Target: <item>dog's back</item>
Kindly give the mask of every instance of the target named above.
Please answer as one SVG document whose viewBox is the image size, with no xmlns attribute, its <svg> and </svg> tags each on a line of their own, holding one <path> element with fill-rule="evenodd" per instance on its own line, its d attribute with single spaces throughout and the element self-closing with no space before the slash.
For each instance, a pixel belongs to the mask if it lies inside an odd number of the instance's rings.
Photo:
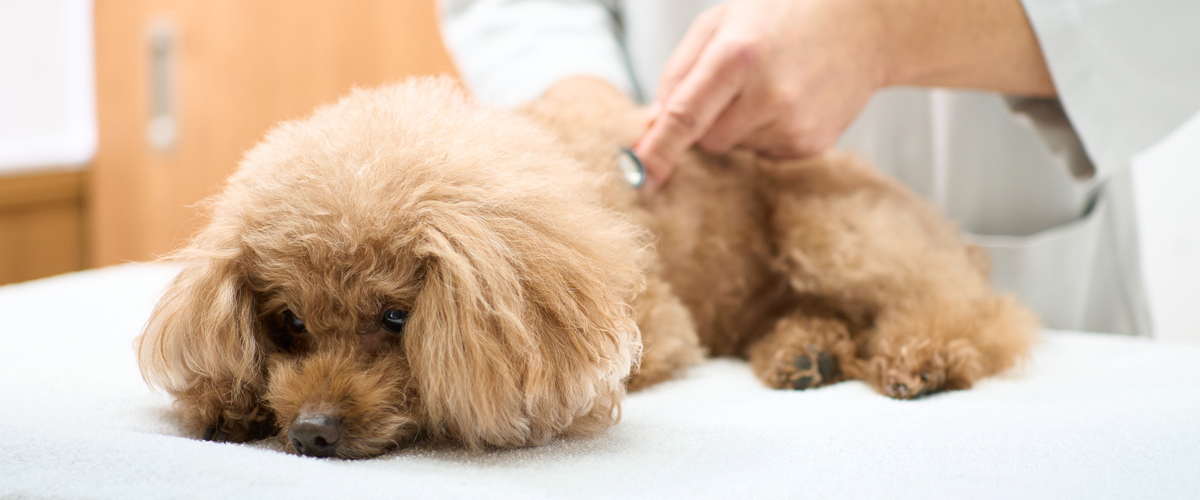
<svg viewBox="0 0 1200 500">
<path fill-rule="evenodd" d="M 748 356 L 765 382 L 772 386 L 806 388 L 847 378 L 868 379 L 880 392 L 897 397 L 914 397 L 939 390 L 969 387 L 975 380 L 1012 366 L 1027 352 L 1036 323 L 1029 312 L 991 291 L 977 252 L 973 252 L 955 228 L 933 206 L 850 154 L 836 153 L 805 161 L 772 161 L 743 150 L 717 156 L 693 149 L 682 158 L 669 182 L 659 192 L 634 191 L 613 176 L 603 189 L 611 206 L 631 213 L 656 236 L 661 276 L 690 311 L 698 338 L 710 354 Z M 600 96 L 591 101 L 542 100 L 525 111 L 548 125 L 577 157 L 598 172 L 615 172 L 617 148 L 631 144 L 645 126 L 643 113 L 627 102 Z M 642 328 L 647 352 L 655 350 L 657 332 Z"/>
</svg>

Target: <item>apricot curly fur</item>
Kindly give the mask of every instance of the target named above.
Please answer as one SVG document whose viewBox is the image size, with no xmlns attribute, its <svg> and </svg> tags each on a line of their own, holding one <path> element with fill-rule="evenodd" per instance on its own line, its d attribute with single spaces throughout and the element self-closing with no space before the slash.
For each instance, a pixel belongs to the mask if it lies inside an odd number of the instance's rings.
<svg viewBox="0 0 1200 500">
<path fill-rule="evenodd" d="M 861 377 L 883 394 L 902 398 L 962 387 L 1014 365 L 1027 351 L 1037 323 L 1029 312 L 989 289 L 979 256 L 931 206 L 850 156 L 835 154 L 807 162 L 771 162 L 742 151 L 722 156 L 690 152 L 665 190 L 652 195 L 630 189 L 615 172 L 617 146 L 630 144 L 646 125 L 643 111 L 618 99 L 542 100 L 512 112 L 477 106 L 448 79 L 413 79 L 393 86 L 357 91 L 303 119 L 281 123 L 247 154 L 223 191 L 205 203 L 211 220 L 186 248 L 169 257 L 183 267 L 151 315 L 137 349 L 146 381 L 173 394 L 184 425 L 207 439 L 239 441 L 274 435 L 299 453 L 292 430 L 314 415 L 337 424 L 336 457 L 371 457 L 422 438 L 475 448 L 535 446 L 558 436 L 595 435 L 617 422 L 624 392 L 669 379 L 709 354 L 747 356 L 768 386 L 797 378 L 803 352 L 839 366 L 826 382 Z M 386 310 L 408 312 L 401 334 L 381 323 Z"/>
</svg>

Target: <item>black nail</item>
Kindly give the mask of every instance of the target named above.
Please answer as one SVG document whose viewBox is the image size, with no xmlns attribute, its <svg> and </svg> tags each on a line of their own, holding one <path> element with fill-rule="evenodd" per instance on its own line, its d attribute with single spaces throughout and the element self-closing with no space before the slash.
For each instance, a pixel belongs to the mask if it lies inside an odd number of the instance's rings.
<svg viewBox="0 0 1200 500">
<path fill-rule="evenodd" d="M 203 440 L 207 441 L 211 441 L 216 431 L 216 428 L 212 426 L 207 427 L 204 433 Z"/>
<path fill-rule="evenodd" d="M 798 370 L 805 371 L 811 369 L 812 365 L 811 358 L 806 355 L 800 355 L 793 359 L 793 366 Z"/>
<path fill-rule="evenodd" d="M 806 389 L 810 387 L 813 381 L 813 377 L 809 376 L 804 376 L 792 381 L 791 385 L 793 389 L 800 390 Z"/>
</svg>

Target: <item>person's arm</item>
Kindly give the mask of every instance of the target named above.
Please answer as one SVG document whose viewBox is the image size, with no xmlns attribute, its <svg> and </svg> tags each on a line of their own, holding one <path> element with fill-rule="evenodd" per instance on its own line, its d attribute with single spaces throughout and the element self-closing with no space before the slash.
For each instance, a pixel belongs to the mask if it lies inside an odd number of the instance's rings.
<svg viewBox="0 0 1200 500">
<path fill-rule="evenodd" d="M 656 186 L 664 183 L 679 155 L 693 144 L 717 153 L 739 144 L 779 158 L 813 156 L 832 146 L 877 89 L 898 84 L 973 88 L 1017 94 L 1052 96 L 1056 94 L 1035 36 L 1018 0 L 736 0 L 710 10 L 697 19 L 665 67 L 655 105 L 655 120 L 636 148 Z"/>
<path fill-rule="evenodd" d="M 600 1 L 570 0 L 439 0 L 442 36 L 462 78 L 481 101 L 491 104 L 512 105 L 539 97 L 556 83 L 575 76 L 587 76 L 604 81 L 629 95 L 633 85 L 619 44 L 615 36 L 612 12 Z"/>
<path fill-rule="evenodd" d="M 1054 96 L 1056 92 L 1036 37 L 1019 0 L 870 0 L 886 19 L 881 43 L 888 71 L 884 86 L 908 85 L 965 88 L 1028 96 Z"/>
</svg>

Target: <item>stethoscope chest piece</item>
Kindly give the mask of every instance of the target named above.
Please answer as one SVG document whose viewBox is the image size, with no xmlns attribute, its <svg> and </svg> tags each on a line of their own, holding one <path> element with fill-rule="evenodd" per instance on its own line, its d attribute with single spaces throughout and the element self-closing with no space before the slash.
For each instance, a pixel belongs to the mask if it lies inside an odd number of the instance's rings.
<svg viewBox="0 0 1200 500">
<path fill-rule="evenodd" d="M 627 148 L 621 148 L 618 157 L 617 167 L 621 175 L 634 189 L 638 189 L 645 183 L 646 177 L 645 169 L 641 161 L 631 149 Z"/>
</svg>

